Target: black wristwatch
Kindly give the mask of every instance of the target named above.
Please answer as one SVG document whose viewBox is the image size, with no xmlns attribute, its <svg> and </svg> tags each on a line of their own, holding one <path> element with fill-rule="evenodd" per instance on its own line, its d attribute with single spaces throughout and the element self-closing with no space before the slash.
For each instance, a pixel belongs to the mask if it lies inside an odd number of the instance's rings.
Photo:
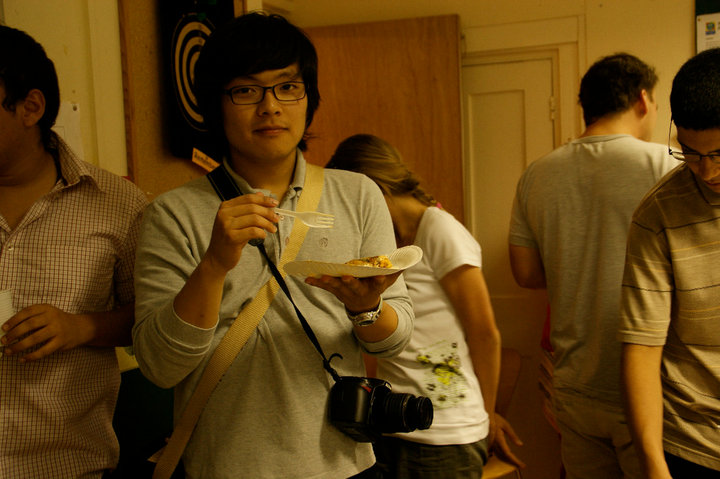
<svg viewBox="0 0 720 479">
<path fill-rule="evenodd" d="M 370 311 L 353 314 L 346 309 L 346 313 L 348 317 L 354 326 L 364 327 L 374 324 L 379 317 L 383 305 L 383 301 L 381 296 L 378 306 L 375 309 Z"/>
</svg>

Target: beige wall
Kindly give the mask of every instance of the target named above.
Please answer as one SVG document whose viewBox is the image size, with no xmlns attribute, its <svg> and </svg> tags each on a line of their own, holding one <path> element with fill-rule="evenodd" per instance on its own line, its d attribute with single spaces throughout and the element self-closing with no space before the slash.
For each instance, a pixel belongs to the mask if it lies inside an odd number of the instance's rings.
<svg viewBox="0 0 720 479">
<path fill-rule="evenodd" d="M 503 2 L 495 0 L 392 0 L 342 0 L 265 0 L 264 5 L 289 10 L 288 17 L 300 26 L 314 26 L 455 13 L 460 16 L 461 29 L 483 26 L 533 21 L 572 16 L 580 16 L 584 22 L 584 51 L 579 52 L 581 73 L 593 62 L 602 56 L 620 51 L 625 51 L 634 54 L 655 67 L 660 77 L 657 92 L 659 115 L 653 138 L 656 142 L 666 142 L 670 114 L 668 101 L 672 77 L 683 62 L 694 54 L 695 36 L 694 0 L 677 0 L 662 2 L 655 0 L 515 0 Z"/>
<path fill-rule="evenodd" d="M 26 31 L 43 45 L 49 57 L 54 61 L 59 78 L 61 101 L 79 104 L 83 159 L 123 176 L 127 171 L 120 58 L 120 48 L 117 7 L 116 0 L 0 0 L 5 24 Z"/>
<path fill-rule="evenodd" d="M 588 66 L 600 56 L 618 51 L 628 51 L 654 66 L 659 76 L 659 82 L 656 91 L 656 100 L 658 104 L 658 119 L 652 140 L 666 144 L 670 119 L 669 97 L 673 77 L 682 64 L 695 53 L 695 26 L 694 1 L 690 0 L 657 1 L 653 0 L 629 0 L 592 1 L 587 0 L 585 13 L 587 41 L 586 40 Z"/>
<path fill-rule="evenodd" d="M 635 54 L 656 67 L 661 77 L 656 96 L 661 109 L 653 140 L 665 142 L 669 116 L 668 101 L 671 79 L 683 61 L 694 53 L 694 2 L 690 0 L 659 1 L 653 0 L 515 0 L 506 3 L 493 0 L 346 0 L 249 0 L 248 4 L 251 8 L 260 4 L 286 12 L 291 20 L 303 27 L 458 13 L 463 28 L 574 16 L 580 16 L 585 23 L 585 50 L 580 52 L 580 67 L 585 67 L 603 55 L 622 50 Z M 1 0 L 5 22 L 9 25 L 26 30 L 43 44 L 56 65 L 59 74 L 62 99 L 80 104 L 83 147 L 86 159 L 119 174 L 126 173 L 122 94 L 116 2 L 112 0 Z"/>
</svg>

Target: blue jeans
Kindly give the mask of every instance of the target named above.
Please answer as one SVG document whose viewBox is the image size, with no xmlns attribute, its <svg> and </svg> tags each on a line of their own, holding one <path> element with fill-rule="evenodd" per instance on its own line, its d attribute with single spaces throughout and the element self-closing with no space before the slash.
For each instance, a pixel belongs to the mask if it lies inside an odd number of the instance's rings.
<svg viewBox="0 0 720 479">
<path fill-rule="evenodd" d="M 384 437 L 374 445 L 377 462 L 375 468 L 381 472 L 383 477 L 388 479 L 481 479 L 483 467 L 488 457 L 486 440 L 482 440 L 475 443 L 456 445 L 429 445 L 407 441 L 394 437 Z"/>
</svg>

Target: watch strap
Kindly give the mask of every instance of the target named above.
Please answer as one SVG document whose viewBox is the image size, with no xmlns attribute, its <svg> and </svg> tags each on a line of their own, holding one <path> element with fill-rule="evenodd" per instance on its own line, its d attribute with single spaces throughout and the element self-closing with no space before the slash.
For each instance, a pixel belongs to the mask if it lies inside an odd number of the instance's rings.
<svg viewBox="0 0 720 479">
<path fill-rule="evenodd" d="M 346 310 L 346 314 L 354 326 L 364 327 L 369 326 L 375 323 L 379 316 L 383 306 L 383 300 L 380 296 L 380 300 L 376 308 L 370 311 L 353 314 Z"/>
</svg>

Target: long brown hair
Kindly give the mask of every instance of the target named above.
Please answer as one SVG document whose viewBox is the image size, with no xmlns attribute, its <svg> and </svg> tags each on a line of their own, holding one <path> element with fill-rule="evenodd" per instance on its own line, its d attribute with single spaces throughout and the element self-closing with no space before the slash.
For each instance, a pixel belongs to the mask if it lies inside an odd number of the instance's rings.
<svg viewBox="0 0 720 479">
<path fill-rule="evenodd" d="M 348 137 L 339 144 L 326 167 L 336 169 L 348 170 L 364 174 L 374 181 L 380 188 L 384 195 L 391 196 L 411 195 L 427 206 L 436 206 L 437 201 L 420 186 L 420 181 L 405 164 L 399 151 L 388 142 L 376 136 L 368 134 L 358 134 Z"/>
</svg>

